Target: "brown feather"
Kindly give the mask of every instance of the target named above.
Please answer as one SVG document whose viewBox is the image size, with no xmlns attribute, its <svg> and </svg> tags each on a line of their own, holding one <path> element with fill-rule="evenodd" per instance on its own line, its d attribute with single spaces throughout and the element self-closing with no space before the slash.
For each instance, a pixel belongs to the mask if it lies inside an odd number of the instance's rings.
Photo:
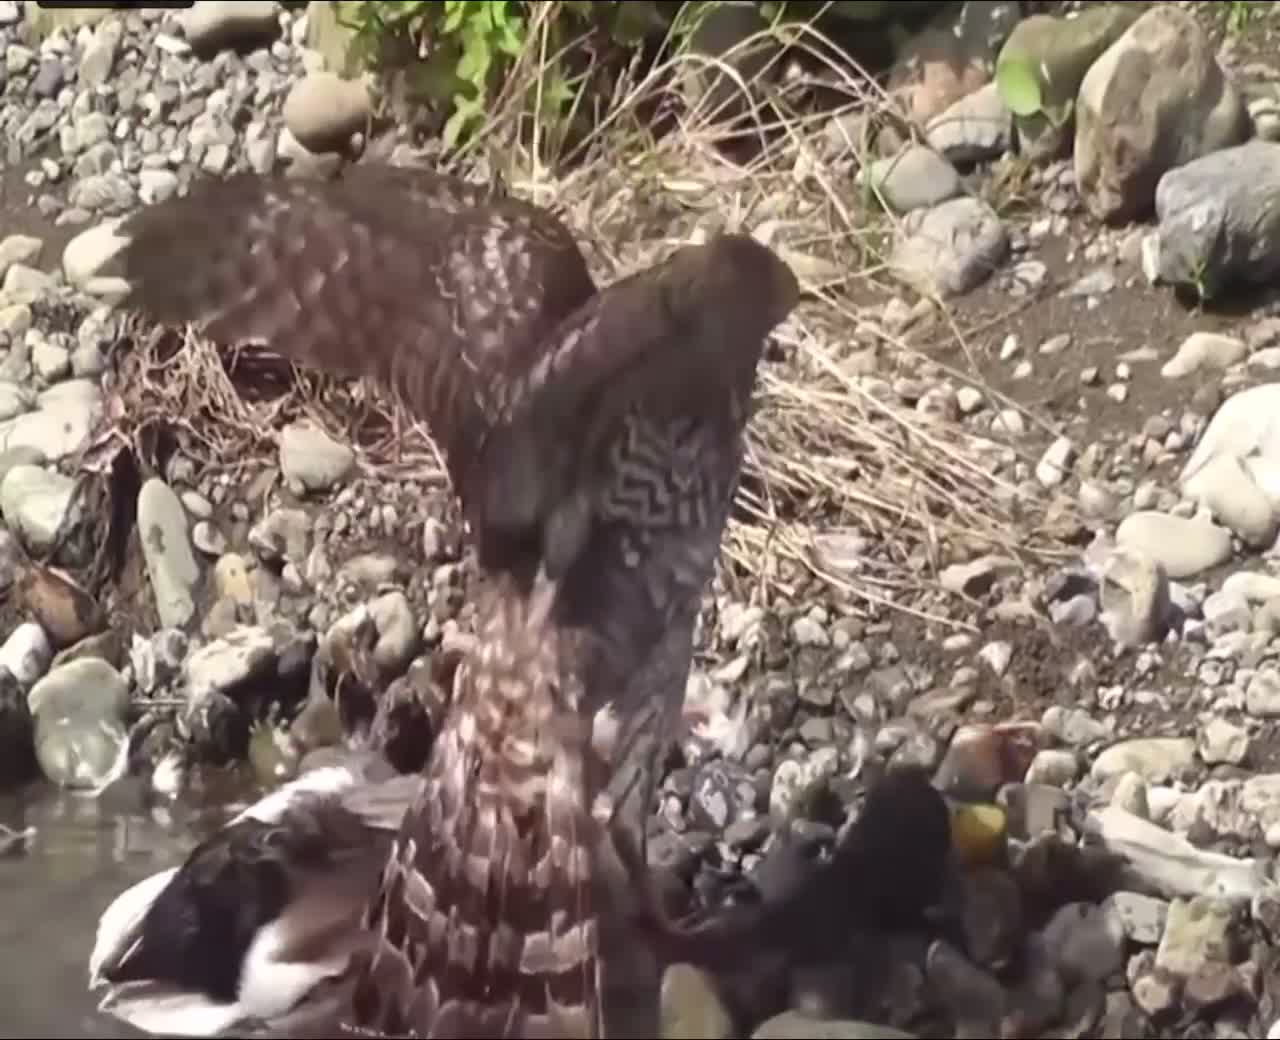
<svg viewBox="0 0 1280 1040">
<path fill-rule="evenodd" d="M 440 441 L 490 583 L 481 603 L 479 632 L 455 674 L 453 702 L 430 761 L 422 795 L 405 821 L 368 914 L 377 949 L 358 975 L 351 1026 L 391 1035 L 513 1037 L 602 1035 L 599 923 L 592 885 L 600 834 L 591 814 L 598 781 L 588 771 L 590 719 L 604 703 L 617 707 L 624 737 L 614 768 L 637 810 L 647 807 L 655 758 L 678 714 L 691 659 L 693 627 L 737 486 L 751 397 L 766 336 L 797 302 L 796 277 L 771 251 L 744 235 L 722 235 L 595 293 L 579 251 L 562 225 L 540 209 L 424 172 L 364 166 L 337 182 L 278 181 L 246 176 L 202 185 L 187 197 L 145 209 L 126 223 L 120 261 L 135 303 L 163 322 L 195 321 L 220 342 L 264 341 L 291 360 L 341 374 L 369 376 L 395 388 Z"/>
<path fill-rule="evenodd" d="M 581 690 L 572 661 L 575 649 L 550 620 L 555 587 L 541 583 L 528 600 L 501 580 L 485 594 L 477 650 L 459 666 L 450 713 L 429 765 L 426 784 L 404 825 L 370 910 L 369 925 L 380 939 L 357 980 L 351 1026 L 384 1034 L 430 1037 L 593 1037 L 601 1035 L 596 911 L 593 903 L 590 850 L 595 840 L 585 777 L 590 728 L 581 711 Z"/>
</svg>

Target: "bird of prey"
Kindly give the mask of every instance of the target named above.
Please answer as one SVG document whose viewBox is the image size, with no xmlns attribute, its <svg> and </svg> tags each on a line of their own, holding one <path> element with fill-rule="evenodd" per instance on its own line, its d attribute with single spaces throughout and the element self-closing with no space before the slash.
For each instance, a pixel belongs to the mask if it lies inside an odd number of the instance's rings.
<svg viewBox="0 0 1280 1040">
<path fill-rule="evenodd" d="M 483 571 L 475 642 L 455 673 L 453 698 L 419 796 L 405 818 L 363 925 L 378 940 L 343 972 L 353 986 L 347 1024 L 391 1036 L 599 1036 L 601 1023 L 595 868 L 600 839 L 594 796 L 611 773 L 637 809 L 647 806 L 655 755 L 679 712 L 692 653 L 693 626 L 736 490 L 756 373 L 766 338 L 797 302 L 796 277 L 771 251 L 746 235 L 723 234 L 596 292 L 570 234 L 546 211 L 423 171 L 359 165 L 340 181 L 287 181 L 249 176 L 207 182 L 186 196 L 144 209 L 123 223 L 117 260 L 136 307 L 167 323 L 194 321 L 220 343 L 262 342 L 297 363 L 349 375 L 369 375 L 396 389 L 441 445 Z M 591 720 L 604 705 L 617 711 L 620 737 L 612 762 L 600 762 L 591 745 Z"/>
</svg>

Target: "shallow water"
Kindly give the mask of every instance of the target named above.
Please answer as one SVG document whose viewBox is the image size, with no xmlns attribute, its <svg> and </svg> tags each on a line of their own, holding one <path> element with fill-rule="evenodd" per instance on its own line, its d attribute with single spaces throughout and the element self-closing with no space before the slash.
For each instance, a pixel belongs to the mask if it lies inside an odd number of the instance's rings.
<svg viewBox="0 0 1280 1040">
<path fill-rule="evenodd" d="M 180 861 L 198 837 L 188 822 L 175 818 L 166 810 L 123 811 L 106 804 L 40 787 L 0 799 L 0 823 L 13 829 L 36 828 L 26 851 L 0 857 L 0 1038 L 122 1038 L 142 1035 L 96 1011 L 96 997 L 87 991 L 87 964 L 99 915 L 112 899 L 132 883 Z"/>
</svg>

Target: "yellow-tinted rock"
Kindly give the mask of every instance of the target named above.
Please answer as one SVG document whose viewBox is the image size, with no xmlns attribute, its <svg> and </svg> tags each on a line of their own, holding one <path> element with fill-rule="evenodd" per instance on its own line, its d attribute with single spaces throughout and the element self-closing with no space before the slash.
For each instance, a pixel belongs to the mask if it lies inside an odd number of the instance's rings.
<svg viewBox="0 0 1280 1040">
<path fill-rule="evenodd" d="M 997 861 L 1003 853 L 1007 831 L 1007 819 L 1005 811 L 998 806 L 987 804 L 966 804 L 952 808 L 951 832 L 953 848 L 960 862 L 967 866 L 985 865 Z"/>
</svg>

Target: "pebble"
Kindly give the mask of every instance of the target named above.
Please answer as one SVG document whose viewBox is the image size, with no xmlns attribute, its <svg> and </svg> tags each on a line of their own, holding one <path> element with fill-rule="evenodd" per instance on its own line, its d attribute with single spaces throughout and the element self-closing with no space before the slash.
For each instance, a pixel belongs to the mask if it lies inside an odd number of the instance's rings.
<svg viewBox="0 0 1280 1040">
<path fill-rule="evenodd" d="M 194 594 L 201 572 L 191 544 L 185 511 L 177 494 L 158 478 L 151 478 L 144 484 L 138 497 L 137 524 L 157 611 L 163 627 L 183 627 L 195 616 Z"/>
</svg>

